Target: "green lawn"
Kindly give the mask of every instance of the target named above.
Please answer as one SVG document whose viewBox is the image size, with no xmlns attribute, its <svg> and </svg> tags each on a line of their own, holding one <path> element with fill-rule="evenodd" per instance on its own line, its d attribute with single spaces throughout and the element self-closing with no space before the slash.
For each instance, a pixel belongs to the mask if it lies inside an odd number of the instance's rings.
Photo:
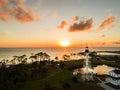
<svg viewBox="0 0 120 90">
<path fill-rule="evenodd" d="M 28 82 L 25 84 L 24 85 L 24 86 L 18 88 L 18 90 L 46 90 L 45 87 L 52 87 L 55 89 L 48 89 L 51 90 L 89 90 L 91 88 L 93 90 L 103 90 L 101 87 L 97 86 L 98 85 L 94 82 L 85 82 L 81 80 L 80 82 L 73 82 L 72 78 L 73 80 L 73 77 L 72 72 L 66 69 L 62 70 L 59 70 L 55 68 L 50 68 L 48 72 L 50 72 L 47 74 L 49 74 L 48 76 L 39 80 L 36 80 Z"/>
</svg>

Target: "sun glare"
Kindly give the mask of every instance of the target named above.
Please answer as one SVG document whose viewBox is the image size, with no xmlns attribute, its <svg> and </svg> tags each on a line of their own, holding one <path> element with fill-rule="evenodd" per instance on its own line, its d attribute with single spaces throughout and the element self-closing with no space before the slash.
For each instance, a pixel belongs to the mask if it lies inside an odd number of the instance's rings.
<svg viewBox="0 0 120 90">
<path fill-rule="evenodd" d="M 60 45 L 64 47 L 68 47 L 70 44 L 70 42 L 68 41 L 62 41 L 61 40 Z"/>
</svg>

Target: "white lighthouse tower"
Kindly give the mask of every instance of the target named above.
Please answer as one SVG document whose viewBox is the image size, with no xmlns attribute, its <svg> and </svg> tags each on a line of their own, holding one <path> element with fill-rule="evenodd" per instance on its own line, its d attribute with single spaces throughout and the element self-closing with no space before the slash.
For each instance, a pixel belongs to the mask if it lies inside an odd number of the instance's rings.
<svg viewBox="0 0 120 90">
<path fill-rule="evenodd" d="M 93 80 L 93 73 L 91 67 L 91 63 L 89 59 L 89 48 L 87 46 L 85 49 L 85 59 L 83 65 L 84 70 L 85 68 L 83 75 L 82 76 L 83 80 L 89 80 L 87 81 L 92 80 Z"/>
<path fill-rule="evenodd" d="M 89 53 L 88 47 L 86 47 L 85 52 L 85 69 L 86 69 L 85 73 L 88 74 L 89 73 L 88 69 L 89 69 L 88 61 Z"/>
</svg>

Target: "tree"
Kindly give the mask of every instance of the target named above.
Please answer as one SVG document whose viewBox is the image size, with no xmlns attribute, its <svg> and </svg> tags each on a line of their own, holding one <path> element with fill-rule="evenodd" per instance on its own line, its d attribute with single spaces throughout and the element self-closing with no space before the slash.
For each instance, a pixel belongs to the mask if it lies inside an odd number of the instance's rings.
<svg viewBox="0 0 120 90">
<path fill-rule="evenodd" d="M 1 68 L 6 68 L 6 66 L 7 64 L 5 59 L 4 59 L 0 62 L 1 64 Z"/>
<path fill-rule="evenodd" d="M 76 83 L 78 82 L 78 81 L 77 77 L 73 77 L 72 81 Z"/>
<path fill-rule="evenodd" d="M 62 70 L 65 66 L 64 62 L 60 62 L 60 67 Z"/>
<path fill-rule="evenodd" d="M 66 90 L 71 90 L 71 87 L 69 83 L 63 83 L 63 89 Z"/>
<path fill-rule="evenodd" d="M 71 53 L 70 56 L 74 58 L 71 59 L 76 59 L 76 55 L 78 54 L 74 53 Z"/>
<path fill-rule="evenodd" d="M 30 56 L 29 59 L 31 59 L 32 64 L 33 63 L 35 59 L 36 61 L 37 57 L 34 55 Z"/>
<path fill-rule="evenodd" d="M 119 56 L 116 55 L 114 56 L 115 62 L 119 64 L 120 62 Z"/>
<path fill-rule="evenodd" d="M 96 60 L 97 56 L 97 52 L 93 51 L 94 52 L 90 52 L 89 56 L 90 56 L 92 60 Z"/>
<path fill-rule="evenodd" d="M 2 66 L 2 62 L 0 62 L 0 68 Z"/>
<path fill-rule="evenodd" d="M 20 56 L 13 56 L 13 60 L 12 58 L 11 62 L 13 65 L 21 63 L 24 64 L 28 63 L 27 62 L 27 55 L 24 54 Z"/>
<path fill-rule="evenodd" d="M 55 87 L 49 84 L 50 83 L 45 83 L 44 89 L 42 90 L 55 90 Z"/>
<path fill-rule="evenodd" d="M 59 58 L 57 57 L 55 57 L 55 61 L 58 61 Z"/>
<path fill-rule="evenodd" d="M 39 52 L 38 55 L 38 57 L 41 59 L 39 60 L 40 62 L 43 58 L 43 52 Z"/>
<path fill-rule="evenodd" d="M 46 60 L 50 60 L 50 56 L 46 53 L 43 53 L 43 59 Z"/>
<path fill-rule="evenodd" d="M 62 58 L 65 60 L 63 61 L 67 60 L 70 60 L 70 56 L 65 54 L 65 56 L 64 54 Z"/>
<path fill-rule="evenodd" d="M 80 52 L 76 54 L 80 57 L 85 56 L 85 53 L 84 52 Z"/>
<path fill-rule="evenodd" d="M 39 54 L 37 54 L 39 53 L 35 54 L 36 58 L 36 61 L 40 61 L 39 58 Z"/>
<path fill-rule="evenodd" d="M 24 55 L 18 57 L 19 62 L 23 64 L 26 64 L 27 62 L 27 55 L 24 54 Z"/>
<path fill-rule="evenodd" d="M 13 56 L 13 58 L 10 62 L 13 64 L 11 65 L 15 65 L 16 64 L 18 60 L 18 56 Z"/>
</svg>

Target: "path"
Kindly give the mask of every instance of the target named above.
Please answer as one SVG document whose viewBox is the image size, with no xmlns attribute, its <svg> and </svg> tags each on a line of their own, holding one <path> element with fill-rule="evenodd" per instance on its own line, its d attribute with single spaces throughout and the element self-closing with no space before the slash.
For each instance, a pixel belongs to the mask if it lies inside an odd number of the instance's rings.
<svg viewBox="0 0 120 90">
<path fill-rule="evenodd" d="M 99 85 L 105 89 L 106 90 L 117 90 L 105 84 L 108 82 L 103 81 L 99 78 L 97 77 L 98 80 L 102 82 L 97 84 Z"/>
<path fill-rule="evenodd" d="M 106 90 L 117 90 L 105 84 L 107 82 L 100 82 L 102 83 L 97 83 Z"/>
</svg>

